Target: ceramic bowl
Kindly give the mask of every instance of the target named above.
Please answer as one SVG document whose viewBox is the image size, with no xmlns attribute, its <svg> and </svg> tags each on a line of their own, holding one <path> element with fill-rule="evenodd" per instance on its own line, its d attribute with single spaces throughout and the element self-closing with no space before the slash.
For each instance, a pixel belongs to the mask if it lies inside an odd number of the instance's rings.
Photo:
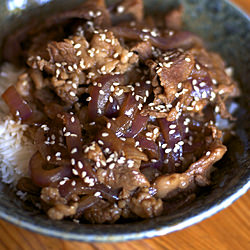
<svg viewBox="0 0 250 250">
<path fill-rule="evenodd" d="M 239 100 L 240 108 L 237 112 L 236 135 L 232 140 L 227 143 L 228 151 L 223 159 L 218 163 L 212 177 L 212 185 L 190 205 L 167 216 L 161 216 L 156 218 L 135 222 L 111 225 L 81 225 L 68 221 L 51 221 L 46 216 L 33 211 L 24 210 L 21 203 L 6 185 L 0 184 L 0 218 L 26 229 L 49 236 L 70 240 L 93 242 L 111 242 L 140 239 L 163 235 L 181 229 L 199 222 L 225 208 L 246 192 L 250 185 L 250 159 L 249 148 L 250 128 L 249 124 L 250 118 L 249 106 L 250 86 L 249 82 L 250 76 L 250 19 L 228 1 L 218 0 L 209 1 L 203 0 L 183 0 L 182 3 L 185 9 L 184 20 L 186 28 L 200 35 L 206 42 L 207 47 L 221 54 L 228 64 L 235 69 L 235 78 L 239 81 L 243 96 Z M 47 15 L 60 10 L 71 8 L 83 1 L 77 0 L 70 1 L 64 0 L 56 0 L 52 1 L 46 0 L 18 0 L 0 1 L 0 46 L 7 33 L 42 15 Z M 164 12 L 178 2 L 174 0 L 144 0 L 146 12 L 153 14 Z"/>
</svg>

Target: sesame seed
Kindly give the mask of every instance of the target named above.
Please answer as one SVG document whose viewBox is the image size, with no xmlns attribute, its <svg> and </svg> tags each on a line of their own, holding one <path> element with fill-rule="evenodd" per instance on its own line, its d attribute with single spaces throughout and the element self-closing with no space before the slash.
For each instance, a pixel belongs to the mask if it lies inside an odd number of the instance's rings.
<svg viewBox="0 0 250 250">
<path fill-rule="evenodd" d="M 68 66 L 68 70 L 72 72 L 73 71 L 73 67 L 72 66 Z"/>
<path fill-rule="evenodd" d="M 74 123 L 75 121 L 75 117 L 71 117 L 71 122 Z"/>
<path fill-rule="evenodd" d="M 109 165 L 109 169 L 113 169 L 115 167 L 115 163 L 112 163 Z"/>
<path fill-rule="evenodd" d="M 109 130 L 111 127 L 111 123 L 109 121 L 106 126 Z"/>
<path fill-rule="evenodd" d="M 171 130 L 170 129 L 169 134 L 174 134 L 176 131 L 175 130 Z"/>
<path fill-rule="evenodd" d="M 213 78 L 212 81 L 213 84 L 216 85 L 218 83 L 216 79 Z"/>
<path fill-rule="evenodd" d="M 198 81 L 195 79 L 193 79 L 192 82 L 193 85 L 196 85 Z"/>
<path fill-rule="evenodd" d="M 101 164 L 98 160 L 96 163 L 96 168 L 100 168 L 101 166 Z"/>
<path fill-rule="evenodd" d="M 106 163 L 106 161 L 102 160 L 101 160 L 101 164 L 104 166 L 108 165 Z"/>
<path fill-rule="evenodd" d="M 167 146 L 166 142 L 164 145 L 163 143 L 161 147 L 162 147 L 164 150 Z"/>
<path fill-rule="evenodd" d="M 87 67 L 84 65 L 84 60 L 82 58 L 80 62 L 80 66 L 83 70 L 84 69 Z"/>
<path fill-rule="evenodd" d="M 59 182 L 59 185 L 64 185 L 65 184 L 67 180 L 63 180 Z"/>
<path fill-rule="evenodd" d="M 94 13 L 91 9 L 88 13 L 90 17 L 94 17 Z"/>
<path fill-rule="evenodd" d="M 146 135 L 148 137 L 152 137 L 153 134 L 151 132 L 147 132 Z"/>
<path fill-rule="evenodd" d="M 104 142 L 100 140 L 98 140 L 98 144 L 103 145 L 104 145 Z"/>
<path fill-rule="evenodd" d="M 113 97 L 111 96 L 109 96 L 109 102 L 112 103 L 113 103 Z"/>
<path fill-rule="evenodd" d="M 72 83 L 72 87 L 76 89 L 77 89 L 77 84 L 76 83 Z"/>
<path fill-rule="evenodd" d="M 186 62 L 191 62 L 191 59 L 187 57 L 185 59 Z"/>
<path fill-rule="evenodd" d="M 219 106 L 216 106 L 215 108 L 215 112 L 218 113 L 219 111 Z"/>
<path fill-rule="evenodd" d="M 88 153 L 90 149 L 91 148 L 87 147 L 84 149 L 84 153 Z"/>
<path fill-rule="evenodd" d="M 62 156 L 61 155 L 61 152 L 56 152 L 55 156 L 58 157 Z"/>
<path fill-rule="evenodd" d="M 81 50 L 77 51 L 76 56 L 79 56 L 83 53 L 80 51 Z M 81 65 L 80 64 L 80 66 L 81 66 Z"/>
<path fill-rule="evenodd" d="M 75 165 L 75 159 L 73 157 L 71 160 L 71 164 L 74 165 Z"/>
<path fill-rule="evenodd" d="M 203 99 L 207 98 L 207 93 L 204 91 L 202 94 L 202 98 L 205 98 Z"/>
<path fill-rule="evenodd" d="M 102 90 L 99 90 L 99 94 L 104 95 L 106 93 Z"/>
<path fill-rule="evenodd" d="M 97 197 L 101 195 L 101 192 L 97 191 L 99 192 L 95 192 L 94 195 L 95 196 Z"/>
<path fill-rule="evenodd" d="M 51 156 L 49 155 L 46 157 L 47 161 L 50 161 L 51 160 Z"/>
<path fill-rule="evenodd" d="M 71 184 L 72 186 L 76 186 L 76 181 L 74 179 Z"/>
<path fill-rule="evenodd" d="M 153 133 L 153 134 L 157 134 L 159 132 L 159 128 L 154 128 Z"/>
<path fill-rule="evenodd" d="M 216 96 L 215 92 L 211 91 L 211 98 L 212 100 L 216 98 Z"/>
<path fill-rule="evenodd" d="M 178 83 L 177 87 L 180 89 L 182 87 L 182 83 L 180 83 L 182 82 Z"/>
<path fill-rule="evenodd" d="M 77 95 L 72 91 L 71 90 L 69 94 L 71 95 L 69 96 L 75 97 Z"/>
<path fill-rule="evenodd" d="M 162 70 L 162 68 L 159 68 L 156 72 L 158 75 Z"/>
<path fill-rule="evenodd" d="M 71 150 L 71 154 L 73 154 L 77 152 L 78 150 L 76 147 Z"/>
<path fill-rule="evenodd" d="M 92 100 L 92 97 L 90 95 L 87 99 L 86 97 L 86 101 L 88 101 L 88 102 Z"/>
<path fill-rule="evenodd" d="M 81 174 L 82 179 L 83 178 L 86 177 L 87 174 L 86 171 L 83 171 Z"/>
<path fill-rule="evenodd" d="M 168 127 L 171 129 L 177 128 L 176 127 L 176 125 L 174 124 L 172 124 Z"/>
<path fill-rule="evenodd" d="M 119 53 L 115 53 L 113 56 L 113 58 L 115 58 L 116 59 L 119 55 Z"/>
<path fill-rule="evenodd" d="M 79 162 L 78 160 L 77 165 L 79 168 L 80 169 L 84 168 L 83 167 L 83 164 L 80 160 Z"/>
<path fill-rule="evenodd" d="M 109 135 L 109 133 L 105 132 L 103 132 L 102 135 L 102 137 L 108 137 Z"/>
<path fill-rule="evenodd" d="M 72 169 L 72 173 L 75 175 L 78 175 L 78 171 L 76 169 Z"/>
<path fill-rule="evenodd" d="M 199 88 L 196 86 L 194 86 L 194 90 L 197 92 L 199 92 Z"/>
<path fill-rule="evenodd" d="M 206 85 L 206 83 L 204 82 L 202 82 L 198 85 L 201 87 L 205 87 Z"/>
<path fill-rule="evenodd" d="M 133 52 L 129 52 L 127 55 L 129 58 L 132 57 L 134 53 Z"/>
<path fill-rule="evenodd" d="M 200 70 L 201 68 L 199 64 L 196 64 L 195 66 L 197 70 Z"/>
<path fill-rule="evenodd" d="M 82 45 L 78 43 L 74 45 L 75 50 L 76 49 L 79 49 L 81 46 Z"/>
<path fill-rule="evenodd" d="M 117 7 L 117 12 L 119 13 L 123 13 L 125 9 L 123 5 L 122 7 L 121 5 Z"/>
<path fill-rule="evenodd" d="M 206 152 L 206 156 L 208 156 L 212 153 L 209 151 L 208 151 Z"/>
<path fill-rule="evenodd" d="M 169 153 L 173 150 L 171 148 L 167 148 L 165 151 L 165 153 Z"/>
</svg>

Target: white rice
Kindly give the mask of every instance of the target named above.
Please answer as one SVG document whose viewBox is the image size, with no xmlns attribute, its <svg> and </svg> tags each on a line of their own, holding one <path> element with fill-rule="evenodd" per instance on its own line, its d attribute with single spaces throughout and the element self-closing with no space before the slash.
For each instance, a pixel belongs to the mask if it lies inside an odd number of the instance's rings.
<svg viewBox="0 0 250 250">
<path fill-rule="evenodd" d="M 3 118 L 0 122 L 0 172 L 3 182 L 9 184 L 11 183 L 16 184 L 20 177 L 24 176 L 28 176 L 28 171 L 29 161 L 31 157 L 34 152 L 34 146 L 30 140 L 24 134 L 28 126 L 12 120 L 10 116 L 8 116 Z"/>
<path fill-rule="evenodd" d="M 10 115 L 7 115 L 9 111 L 5 103 L 3 102 L 1 96 L 0 99 L 0 174 L 2 182 L 10 184 L 15 185 L 22 176 L 28 176 L 29 168 L 29 161 L 31 157 L 34 152 L 34 146 L 29 138 L 24 135 L 24 133 L 27 129 L 29 125 L 21 124 L 20 120 L 19 122 L 14 121 Z M 0 95 L 5 91 L 8 87 L 16 82 L 18 76 L 23 71 L 17 69 L 11 64 L 6 63 L 2 65 L 0 72 Z"/>
</svg>

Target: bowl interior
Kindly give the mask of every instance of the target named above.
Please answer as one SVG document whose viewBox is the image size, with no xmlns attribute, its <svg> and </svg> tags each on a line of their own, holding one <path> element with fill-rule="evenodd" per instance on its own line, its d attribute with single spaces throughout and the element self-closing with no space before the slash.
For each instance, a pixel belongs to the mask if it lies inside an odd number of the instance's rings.
<svg viewBox="0 0 250 250">
<path fill-rule="evenodd" d="M 46 216 L 33 211 L 24 210 L 21 203 L 10 190 L 8 186 L 0 184 L 0 217 L 15 224 L 37 232 L 66 239 L 84 241 L 105 241 L 109 242 L 150 237 L 164 234 L 184 227 L 206 218 L 229 204 L 237 198 L 247 190 L 250 176 L 249 135 L 250 135 L 249 126 L 250 114 L 249 110 L 250 94 L 248 80 L 250 76 L 250 35 L 250 19 L 226 1 L 217 0 L 211 1 L 189 0 L 183 0 L 182 3 L 185 9 L 184 20 L 186 28 L 200 35 L 205 41 L 208 48 L 220 53 L 228 64 L 235 69 L 235 77 L 240 84 L 242 91 L 242 96 L 239 100 L 240 108 L 237 113 L 236 136 L 227 143 L 228 151 L 226 155 L 216 166 L 216 170 L 213 174 L 213 184 L 208 188 L 191 204 L 169 215 L 143 221 L 123 224 L 107 225 L 81 225 L 68 221 L 49 221 Z M 26 2 L 17 9 L 10 5 L 10 1 L 0 1 L 0 27 L 1 31 L 0 40 L 0 46 L 6 34 L 28 22 L 38 16 L 42 17 L 64 9 L 71 8 L 83 1 L 78 0 L 68 1 L 35 0 Z M 150 14 L 164 12 L 178 3 L 174 0 L 170 1 L 158 0 L 144 0 L 146 12 Z"/>
</svg>

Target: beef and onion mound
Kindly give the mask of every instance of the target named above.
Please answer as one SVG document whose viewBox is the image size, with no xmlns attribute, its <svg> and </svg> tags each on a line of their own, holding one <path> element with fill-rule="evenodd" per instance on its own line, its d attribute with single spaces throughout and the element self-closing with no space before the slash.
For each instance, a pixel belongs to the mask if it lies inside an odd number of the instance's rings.
<svg viewBox="0 0 250 250">
<path fill-rule="evenodd" d="M 237 84 L 226 72 L 224 62 L 218 54 L 206 50 L 200 38 L 189 32 L 182 30 L 181 14 L 182 8 L 176 9 L 161 18 L 144 17 L 142 0 L 125 0 L 107 8 L 102 0 L 86 2 L 79 8 L 61 13 L 47 19 L 39 25 L 33 24 L 13 34 L 7 38 L 4 52 L 6 60 L 25 65 L 25 72 L 19 76 L 17 83 L 6 90 L 3 96 L 14 118 L 29 126 L 29 135 L 34 142 L 36 153 L 31 157 L 29 165 L 30 177 L 20 179 L 16 189 L 26 192 L 36 206 L 47 213 L 51 219 L 60 220 L 66 218 L 81 222 L 100 223 L 113 223 L 121 219 L 153 218 L 181 206 L 194 199 L 197 191 L 210 184 L 210 174 L 215 163 L 222 158 L 227 149 L 222 143 L 222 132 L 216 125 L 215 117 L 219 114 L 222 118 L 234 120 L 226 108 L 226 102 L 239 94 Z"/>
</svg>

